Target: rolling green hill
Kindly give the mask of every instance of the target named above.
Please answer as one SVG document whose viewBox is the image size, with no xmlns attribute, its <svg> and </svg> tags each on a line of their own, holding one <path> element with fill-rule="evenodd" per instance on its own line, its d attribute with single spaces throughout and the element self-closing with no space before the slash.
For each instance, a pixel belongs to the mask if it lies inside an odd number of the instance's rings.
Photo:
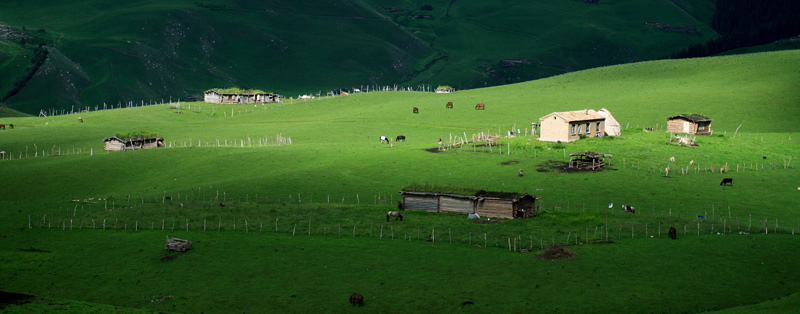
<svg viewBox="0 0 800 314">
<path fill-rule="evenodd" d="M 394 313 L 468 312 L 481 313 L 544 311 L 569 313 L 612 312 L 792 311 L 800 285 L 797 269 L 800 221 L 796 215 L 798 139 L 800 50 L 784 51 L 697 59 L 652 61 L 586 70 L 535 81 L 445 94 L 418 92 L 373 92 L 264 105 L 218 105 L 180 102 L 48 117 L 5 117 L 0 122 L 15 124 L 15 129 L 0 130 L 0 149 L 8 154 L 0 163 L 0 235 L 0 290 L 53 298 L 161 311 L 193 313 L 268 312 L 354 312 L 346 298 L 355 291 L 368 297 L 364 311 Z M 481 224 L 469 222 L 463 215 L 408 210 L 403 221 L 385 222 L 386 211 L 396 208 L 397 191 L 410 183 L 535 194 L 541 197 L 540 217 Z M 472 135 L 525 128 L 549 112 L 607 107 L 624 126 L 621 137 L 586 138 L 573 143 L 543 143 L 528 135 L 494 139 L 491 149 Z M 697 136 L 698 147 L 667 146 L 666 117 L 681 113 L 698 113 L 712 117 L 714 136 Z M 122 152 L 103 152 L 102 140 L 116 133 L 156 132 L 165 138 L 168 148 Z M 613 155 L 610 167 L 598 172 L 571 173 L 555 170 L 569 153 L 589 150 Z M 536 251 L 552 244 L 564 244 L 577 255 L 573 260 L 539 260 L 530 253 L 511 253 L 511 245 Z M 164 236 L 194 240 L 195 249 L 179 255 L 163 252 Z M 470 143 L 437 151 L 440 137 L 447 146 L 460 134 Z M 379 135 L 406 135 L 406 142 L 379 143 Z M 664 234 L 669 225 L 679 228 L 678 240 L 668 240 Z M 622 213 L 621 203 L 638 207 L 635 215 Z M 734 178 L 733 186 L 719 186 L 725 176 Z M 486 103 L 486 110 L 473 110 L 476 103 Z M 722 164 L 731 170 L 719 174 Z M 668 177 L 661 170 L 673 167 Z"/>
<path fill-rule="evenodd" d="M 285 95 L 312 94 L 343 88 L 398 84 L 409 87 L 448 85 L 461 89 L 520 82 L 588 68 L 658 58 L 674 53 L 693 43 L 703 43 L 716 36 L 707 25 L 713 0 L 671 1 L 664 0 L 618 1 L 596 5 L 575 0 L 526 2 L 444 1 L 365 1 L 281 2 L 224 1 L 204 2 L 182 1 L 140 1 L 122 4 L 106 0 L 85 0 L 67 3 L 37 0 L 33 1 L 6 1 L 0 4 L 0 21 L 28 37 L 24 46 L 17 37 L 0 37 L 0 95 L 6 95 L 23 73 L 37 43 L 46 42 L 50 53 L 46 62 L 16 95 L 6 100 L 6 106 L 36 115 L 41 109 L 94 107 L 109 104 L 196 97 L 208 88 L 233 86 L 264 89 Z M 645 22 L 695 25 L 697 31 L 689 33 L 662 30 Z"/>
</svg>

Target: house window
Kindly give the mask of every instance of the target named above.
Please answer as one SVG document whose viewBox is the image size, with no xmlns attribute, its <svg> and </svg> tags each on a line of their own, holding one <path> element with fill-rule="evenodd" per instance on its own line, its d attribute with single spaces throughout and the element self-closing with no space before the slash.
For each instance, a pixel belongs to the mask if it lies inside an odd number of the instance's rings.
<svg viewBox="0 0 800 314">
<path fill-rule="evenodd" d="M 590 123 L 586 123 L 586 134 L 590 134 L 591 132 L 590 127 Z"/>
<path fill-rule="evenodd" d="M 575 129 L 576 131 L 576 125 L 572 124 L 571 127 L 571 135 L 575 135 L 576 134 Z"/>
<path fill-rule="evenodd" d="M 600 134 L 601 133 L 600 126 L 600 122 L 597 122 L 596 125 L 596 133 Z"/>
<path fill-rule="evenodd" d="M 705 129 L 705 125 L 700 124 L 699 126 L 698 124 L 698 128 L 699 130 L 703 130 Z"/>
<path fill-rule="evenodd" d="M 577 133 L 580 134 L 582 133 L 582 125 L 578 125 L 577 129 Z"/>
</svg>

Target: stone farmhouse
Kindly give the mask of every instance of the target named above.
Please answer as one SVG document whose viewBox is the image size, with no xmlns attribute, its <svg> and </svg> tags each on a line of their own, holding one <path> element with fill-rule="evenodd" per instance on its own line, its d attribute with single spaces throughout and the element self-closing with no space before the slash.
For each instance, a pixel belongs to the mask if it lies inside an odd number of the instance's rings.
<svg viewBox="0 0 800 314">
<path fill-rule="evenodd" d="M 586 109 L 577 111 L 554 112 L 539 119 L 541 128 L 539 140 L 553 142 L 570 142 L 578 140 L 582 136 L 592 137 L 605 135 L 605 123 L 606 117 L 591 109 Z"/>
<path fill-rule="evenodd" d="M 206 103 L 225 104 L 249 104 L 273 102 L 281 102 L 279 95 L 270 93 L 267 93 L 260 90 L 250 90 L 228 89 L 212 89 L 204 92 L 204 100 Z"/>
</svg>

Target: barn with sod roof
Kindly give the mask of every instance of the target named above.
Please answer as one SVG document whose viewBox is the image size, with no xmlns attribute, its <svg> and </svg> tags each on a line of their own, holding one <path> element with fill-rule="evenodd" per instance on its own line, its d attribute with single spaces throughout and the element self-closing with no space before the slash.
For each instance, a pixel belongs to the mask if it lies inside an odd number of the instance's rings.
<svg viewBox="0 0 800 314">
<path fill-rule="evenodd" d="M 539 119 L 540 123 L 540 133 L 539 140 L 553 142 L 570 142 L 578 140 L 581 136 L 592 137 L 605 135 L 605 123 L 606 117 L 591 109 L 584 109 L 584 110 L 561 112 L 554 112 Z"/>
<path fill-rule="evenodd" d="M 512 219 L 519 218 L 528 218 L 537 216 L 535 203 L 538 197 L 522 193 L 480 191 L 473 195 L 465 195 L 434 192 L 400 191 L 402 198 L 403 209 L 416 210 L 425 210 L 429 212 L 446 212 L 466 214 L 476 214 L 487 217 Z"/>
<path fill-rule="evenodd" d="M 118 136 L 114 136 L 104 140 L 104 149 L 108 151 L 122 151 L 142 149 L 149 149 L 153 148 L 164 147 L 164 139 L 160 137 L 153 137 L 133 136 L 124 138 L 124 139 Z"/>
<path fill-rule="evenodd" d="M 710 135 L 713 133 L 710 127 L 712 119 L 698 114 L 683 114 L 669 117 L 668 118 L 668 125 L 667 132 L 672 133 L 694 134 L 699 135 Z"/>
<path fill-rule="evenodd" d="M 280 95 L 269 93 L 259 90 L 243 90 L 235 88 L 231 88 L 229 89 L 213 89 L 209 90 L 204 93 L 204 100 L 206 103 L 225 104 L 249 104 L 273 102 L 280 102 Z"/>
</svg>

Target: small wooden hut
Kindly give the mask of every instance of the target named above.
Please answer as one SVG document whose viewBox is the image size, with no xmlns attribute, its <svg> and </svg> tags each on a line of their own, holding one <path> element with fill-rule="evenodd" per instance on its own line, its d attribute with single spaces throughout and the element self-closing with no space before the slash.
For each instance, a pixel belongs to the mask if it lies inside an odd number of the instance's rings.
<svg viewBox="0 0 800 314">
<path fill-rule="evenodd" d="M 609 154 L 602 154 L 590 151 L 583 152 L 570 154 L 569 168 L 579 169 L 587 169 L 594 170 L 601 167 L 605 166 L 606 162 L 605 158 L 613 156 Z"/>
<path fill-rule="evenodd" d="M 710 126 L 712 119 L 698 114 L 683 114 L 669 117 L 668 118 L 668 125 L 667 132 L 674 133 L 694 134 L 701 135 L 710 135 L 713 133 Z"/>
<path fill-rule="evenodd" d="M 535 206 L 535 201 L 539 198 L 525 193 L 525 194 L 506 192 L 499 192 L 481 191 L 476 194 L 476 214 L 488 217 L 516 219 L 514 218 L 529 218 L 538 216 Z"/>
</svg>

